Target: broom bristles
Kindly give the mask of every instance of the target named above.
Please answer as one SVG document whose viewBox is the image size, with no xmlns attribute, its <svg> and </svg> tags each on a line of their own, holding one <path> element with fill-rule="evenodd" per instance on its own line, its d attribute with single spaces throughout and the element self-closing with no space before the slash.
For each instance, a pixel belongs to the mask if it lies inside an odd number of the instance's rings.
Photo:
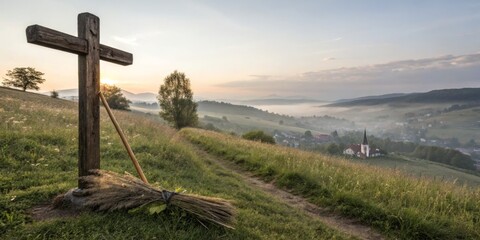
<svg viewBox="0 0 480 240">
<path fill-rule="evenodd" d="M 81 180 L 85 182 L 87 187 L 83 190 L 86 194 L 85 201 L 85 206 L 94 208 L 99 211 L 112 211 L 122 209 L 130 209 L 154 202 L 161 202 L 176 206 L 191 214 L 195 215 L 201 219 L 207 220 L 228 228 L 233 228 L 236 213 L 235 209 L 230 202 L 224 199 L 188 194 L 175 193 L 169 199 L 165 199 L 162 189 L 152 186 L 129 174 L 122 175 L 108 171 L 95 169 L 97 170 L 91 170 L 91 175 L 81 177 Z"/>
</svg>

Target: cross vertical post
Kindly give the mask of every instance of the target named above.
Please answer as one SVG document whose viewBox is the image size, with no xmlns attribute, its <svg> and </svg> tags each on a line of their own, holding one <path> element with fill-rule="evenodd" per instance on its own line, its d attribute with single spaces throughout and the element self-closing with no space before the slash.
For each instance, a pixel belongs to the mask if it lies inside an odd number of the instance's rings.
<svg viewBox="0 0 480 240">
<path fill-rule="evenodd" d="M 98 95 L 100 87 L 100 39 L 99 18 L 89 13 L 83 13 L 78 15 L 78 37 L 87 41 L 87 55 L 78 55 L 79 101 L 79 127 L 78 131 L 79 137 L 78 143 L 79 149 L 79 157 L 78 168 L 80 177 L 88 175 L 88 171 L 92 169 L 100 169 L 100 122 L 99 99 Z M 80 179 L 78 185 L 81 190 L 85 187 Z"/>
<path fill-rule="evenodd" d="M 78 56 L 79 99 L 78 154 L 78 173 L 79 177 L 88 175 L 90 170 L 100 168 L 100 109 L 99 105 L 100 75 L 100 59 L 109 62 L 126 66 L 133 63 L 133 54 L 101 44 L 100 43 L 100 21 L 98 17 L 89 13 L 82 13 L 78 15 L 78 37 L 73 36 L 51 29 L 38 25 L 34 25 L 28 26 L 26 30 L 27 42 L 79 55 Z M 83 189 L 87 186 L 79 179 L 78 184 L 79 189 Z"/>
</svg>

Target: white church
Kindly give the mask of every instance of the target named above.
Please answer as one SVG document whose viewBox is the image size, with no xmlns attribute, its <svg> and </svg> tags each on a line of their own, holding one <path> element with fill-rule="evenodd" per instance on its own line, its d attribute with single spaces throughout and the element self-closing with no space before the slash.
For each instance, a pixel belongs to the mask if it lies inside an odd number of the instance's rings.
<svg viewBox="0 0 480 240">
<path fill-rule="evenodd" d="M 366 128 L 364 131 L 364 135 L 363 140 L 361 144 L 353 144 L 348 146 L 343 152 L 344 155 L 355 156 L 361 158 L 366 158 L 383 156 L 384 155 L 381 150 L 377 148 L 375 149 L 371 149 L 368 143 L 368 141 L 366 133 Z"/>
</svg>

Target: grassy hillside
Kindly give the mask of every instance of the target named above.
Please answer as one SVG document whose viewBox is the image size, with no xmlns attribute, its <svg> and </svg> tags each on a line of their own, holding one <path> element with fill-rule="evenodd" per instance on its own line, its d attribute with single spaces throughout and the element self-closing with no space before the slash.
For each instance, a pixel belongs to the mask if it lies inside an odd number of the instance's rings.
<svg viewBox="0 0 480 240">
<path fill-rule="evenodd" d="M 346 158 L 350 161 L 363 164 L 379 167 L 401 171 L 406 174 L 419 177 L 427 177 L 455 183 L 460 186 L 467 185 L 474 187 L 480 187 L 480 174 L 469 171 L 444 164 L 397 154 L 391 154 L 384 157 L 366 159 L 361 161 L 357 158 Z"/>
<path fill-rule="evenodd" d="M 347 106 L 370 105 L 392 104 L 399 103 L 444 103 L 446 102 L 451 103 L 472 102 L 476 102 L 480 101 L 480 88 L 464 88 L 460 89 L 450 89 L 434 90 L 429 92 L 423 93 L 416 93 L 408 94 L 401 96 L 396 96 L 379 98 L 371 97 L 366 97 L 362 99 L 356 99 L 349 101 L 345 101 L 337 103 L 331 104 L 331 106 Z"/>
<path fill-rule="evenodd" d="M 474 108 L 465 109 L 457 111 L 448 112 L 431 118 L 427 120 L 427 123 L 432 123 L 432 127 L 428 129 L 427 136 L 430 137 L 437 137 L 447 139 L 445 138 L 457 137 L 461 143 L 465 143 L 472 139 L 476 140 L 480 139 L 480 107 L 472 107 Z M 441 122 L 445 124 L 439 126 L 434 124 L 436 122 Z"/>
<path fill-rule="evenodd" d="M 477 226 L 480 219 L 480 188 L 459 187 L 455 184 L 427 178 L 418 178 L 406 175 L 399 171 L 389 170 L 357 164 L 340 158 L 299 151 L 294 149 L 261 144 L 218 133 L 194 129 L 185 129 L 180 132 L 192 142 L 197 144 L 207 151 L 232 161 L 279 186 L 306 197 L 312 202 L 320 206 L 326 206 L 346 216 L 353 216 L 368 224 L 377 228 L 387 234 L 403 239 L 480 239 L 480 231 Z"/>
<path fill-rule="evenodd" d="M 244 183 L 240 177 L 198 156 L 192 148 L 185 144 L 177 132 L 163 125 L 157 121 L 127 112 L 115 112 L 149 180 L 169 189 L 181 187 L 191 193 L 220 197 L 233 201 L 239 212 L 235 230 L 229 230 L 207 223 L 202 223 L 192 216 L 185 216 L 176 209 L 170 209 L 156 216 L 132 215 L 126 212 L 102 213 L 85 212 L 70 218 L 56 218 L 45 221 L 32 220 L 31 209 L 36 206 L 48 203 L 55 196 L 76 186 L 77 164 L 77 112 L 75 103 L 39 95 L 0 88 L 0 239 L 221 239 L 344 239 L 349 237 L 328 228 L 317 220 Z M 102 109 L 101 128 L 101 168 L 121 173 L 125 171 L 136 173 L 105 112 Z"/>
</svg>

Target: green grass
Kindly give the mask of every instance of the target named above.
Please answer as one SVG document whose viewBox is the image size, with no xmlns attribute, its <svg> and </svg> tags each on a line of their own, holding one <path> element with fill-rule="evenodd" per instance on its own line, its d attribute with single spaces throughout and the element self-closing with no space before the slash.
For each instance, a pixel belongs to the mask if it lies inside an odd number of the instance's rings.
<svg viewBox="0 0 480 240">
<path fill-rule="evenodd" d="M 467 185 L 474 187 L 480 187 L 480 174 L 471 172 L 467 170 L 456 168 L 452 166 L 444 164 L 421 159 L 400 155 L 389 155 L 385 157 L 371 158 L 361 160 L 357 158 L 346 158 L 353 162 L 374 166 L 401 171 L 406 174 L 418 177 L 427 177 L 455 183 L 460 186 Z"/>
<path fill-rule="evenodd" d="M 177 210 L 171 209 L 156 216 L 140 215 L 132 215 L 122 211 L 111 213 L 86 212 L 76 217 L 37 222 L 32 220 L 29 211 L 32 207 L 49 202 L 55 196 L 76 186 L 77 164 L 77 112 L 75 103 L 43 96 L 0 88 L 0 239 L 221 239 L 344 239 L 349 237 L 328 228 L 320 222 L 299 211 L 244 183 L 240 177 L 196 155 L 193 149 L 184 144 L 182 139 L 176 132 L 153 119 L 125 112 L 114 112 L 124 130 L 150 182 L 156 182 L 163 187 L 170 189 L 181 187 L 191 193 L 219 197 L 232 200 L 238 209 L 238 217 L 235 231 L 207 223 L 205 228 L 194 216 L 186 216 Z M 101 128 L 101 168 L 121 173 L 125 171 L 136 173 L 105 112 L 102 109 Z"/>
<path fill-rule="evenodd" d="M 439 181 L 428 178 L 418 178 L 407 175 L 398 170 L 389 170 L 356 163 L 341 158 L 300 151 L 288 148 L 257 143 L 218 133 L 195 129 L 184 129 L 180 133 L 192 142 L 197 144 L 208 152 L 232 161 L 268 180 L 272 180 L 277 186 L 289 189 L 295 193 L 307 197 L 311 202 L 321 206 L 327 206 L 343 215 L 357 218 L 363 222 L 375 227 L 388 235 L 403 239 L 480 239 L 480 230 L 478 226 L 480 219 L 480 189 L 456 185 L 452 183 Z"/>
</svg>

